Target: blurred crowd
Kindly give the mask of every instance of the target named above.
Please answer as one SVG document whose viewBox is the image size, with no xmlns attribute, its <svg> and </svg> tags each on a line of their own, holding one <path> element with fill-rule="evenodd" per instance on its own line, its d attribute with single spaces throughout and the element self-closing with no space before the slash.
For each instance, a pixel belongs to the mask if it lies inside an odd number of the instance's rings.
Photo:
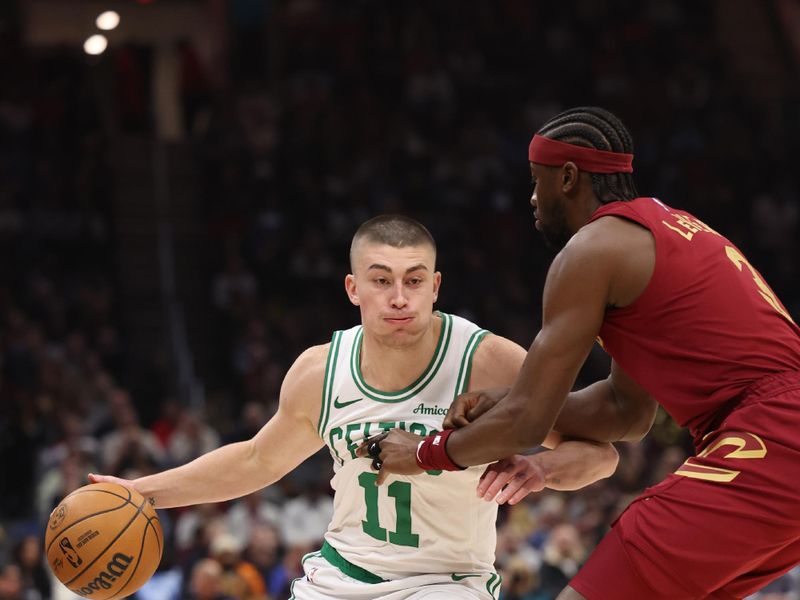
<svg viewBox="0 0 800 600">
<path fill-rule="evenodd" d="M 800 104 L 795 96 L 767 103 L 748 96 L 732 59 L 715 43 L 713 3 L 682 4 L 659 0 L 617 2 L 613 14 L 603 1 L 583 0 L 565 7 L 521 0 L 378 3 L 359 0 L 342 5 L 309 0 L 232 3 L 228 82 L 219 89 L 189 44 L 181 43 L 181 84 L 187 141 L 196 159 L 203 196 L 197 200 L 216 259 L 208 289 L 214 312 L 208 321 L 213 359 L 200 375 L 209 390 L 205 410 L 168 394 L 153 408 L 136 397 L 120 322 L 113 219 L 109 209 L 114 177 L 105 161 L 109 132 L 99 121 L 91 83 L 91 67 L 75 55 L 0 57 L 9 84 L 0 88 L 0 244 L 6 256 L 0 271 L 0 599 L 68 598 L 42 561 L 41 530 L 52 508 L 92 471 L 132 477 L 183 463 L 221 444 L 249 438 L 273 414 L 283 374 L 300 351 L 357 322 L 358 314 L 342 293 L 350 238 L 360 222 L 378 213 L 402 212 L 425 222 L 438 242 L 443 285 L 438 306 L 528 346 L 538 330 L 542 281 L 551 257 L 532 227 L 526 147 L 531 134 L 549 117 L 570 105 L 599 104 L 619 114 L 634 134 L 638 191 L 693 212 L 740 246 L 796 317 L 800 315 L 799 228 L 800 202 L 790 149 L 800 133 Z M 160 512 L 167 542 L 162 566 L 137 599 L 284 600 L 304 554 L 318 548 L 331 513 L 330 458 L 322 451 L 275 486 L 233 502 Z M 514 508 L 501 507 L 496 566 L 503 576 L 502 600 L 550 600 L 563 587 L 630 499 L 680 465 L 692 449 L 689 440 L 665 414 L 659 414 L 654 430 L 641 444 L 619 444 L 620 466 L 613 477 L 575 493 L 540 492 Z M 794 571 L 757 596 L 765 600 L 798 600 L 800 586 Z M 119 113 L 122 129 L 148 131 L 150 107 L 140 102 Z M 134 69 L 135 53 L 117 55 L 118 77 L 140 90 L 143 69 Z M 581 386 L 602 375 L 608 360 L 598 348 L 581 374 Z"/>
</svg>

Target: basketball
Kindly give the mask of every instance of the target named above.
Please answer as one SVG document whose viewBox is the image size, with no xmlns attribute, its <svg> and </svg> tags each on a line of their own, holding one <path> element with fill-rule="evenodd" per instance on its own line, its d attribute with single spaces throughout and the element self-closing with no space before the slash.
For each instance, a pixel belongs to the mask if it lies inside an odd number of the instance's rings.
<svg viewBox="0 0 800 600">
<path fill-rule="evenodd" d="M 125 597 L 135 592 L 153 575 L 160 561 L 163 547 L 163 532 L 155 510 L 141 495 L 118 484 L 98 483 L 81 487 L 65 497 L 50 515 L 45 536 L 45 551 L 48 563 L 57 578 L 75 594 L 96 600 L 106 600 Z"/>
</svg>

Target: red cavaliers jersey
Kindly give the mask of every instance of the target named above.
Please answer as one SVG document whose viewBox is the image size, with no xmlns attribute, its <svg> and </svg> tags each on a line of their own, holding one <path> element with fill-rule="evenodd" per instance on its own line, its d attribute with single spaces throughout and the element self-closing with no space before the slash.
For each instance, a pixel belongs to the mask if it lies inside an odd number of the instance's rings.
<svg viewBox="0 0 800 600">
<path fill-rule="evenodd" d="M 785 371 L 800 371 L 800 329 L 757 271 L 731 242 L 693 216 L 672 208 L 653 198 L 638 198 L 632 201 L 616 202 L 601 206 L 592 216 L 591 221 L 611 215 L 626 218 L 649 229 L 655 238 L 656 260 L 654 272 L 644 292 L 628 307 L 607 309 L 600 336 L 604 348 L 625 371 L 657 400 L 677 422 L 697 432 L 703 432 L 723 404 L 733 399 L 752 383 L 768 374 Z"/>
</svg>

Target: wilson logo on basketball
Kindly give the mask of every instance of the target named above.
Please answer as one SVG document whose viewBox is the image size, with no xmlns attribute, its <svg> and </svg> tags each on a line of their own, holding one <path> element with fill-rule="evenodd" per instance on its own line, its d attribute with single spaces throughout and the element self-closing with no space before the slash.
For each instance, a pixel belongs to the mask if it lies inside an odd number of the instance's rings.
<svg viewBox="0 0 800 600">
<path fill-rule="evenodd" d="M 102 571 L 90 582 L 87 585 L 73 591 L 83 596 L 90 596 L 97 591 L 110 589 L 115 581 L 124 574 L 134 557 L 117 552 L 107 564 L 105 570 Z"/>
</svg>

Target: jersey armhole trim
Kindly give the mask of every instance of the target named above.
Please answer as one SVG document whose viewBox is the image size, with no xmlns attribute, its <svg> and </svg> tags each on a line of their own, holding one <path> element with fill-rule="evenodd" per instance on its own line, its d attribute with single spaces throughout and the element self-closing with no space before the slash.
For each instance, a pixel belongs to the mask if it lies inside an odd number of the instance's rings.
<svg viewBox="0 0 800 600">
<path fill-rule="evenodd" d="M 479 344 L 489 332 L 489 330 L 479 329 L 471 335 L 467 343 L 461 362 L 457 379 L 454 397 L 464 393 L 468 387 L 471 375 L 472 365 L 474 354 Z"/>
<path fill-rule="evenodd" d="M 330 416 L 330 406 L 335 372 L 341 340 L 343 333 L 342 331 L 335 331 L 332 337 L 326 364 L 323 386 L 322 402 L 318 424 L 318 433 L 324 440 L 324 431 Z"/>
</svg>

